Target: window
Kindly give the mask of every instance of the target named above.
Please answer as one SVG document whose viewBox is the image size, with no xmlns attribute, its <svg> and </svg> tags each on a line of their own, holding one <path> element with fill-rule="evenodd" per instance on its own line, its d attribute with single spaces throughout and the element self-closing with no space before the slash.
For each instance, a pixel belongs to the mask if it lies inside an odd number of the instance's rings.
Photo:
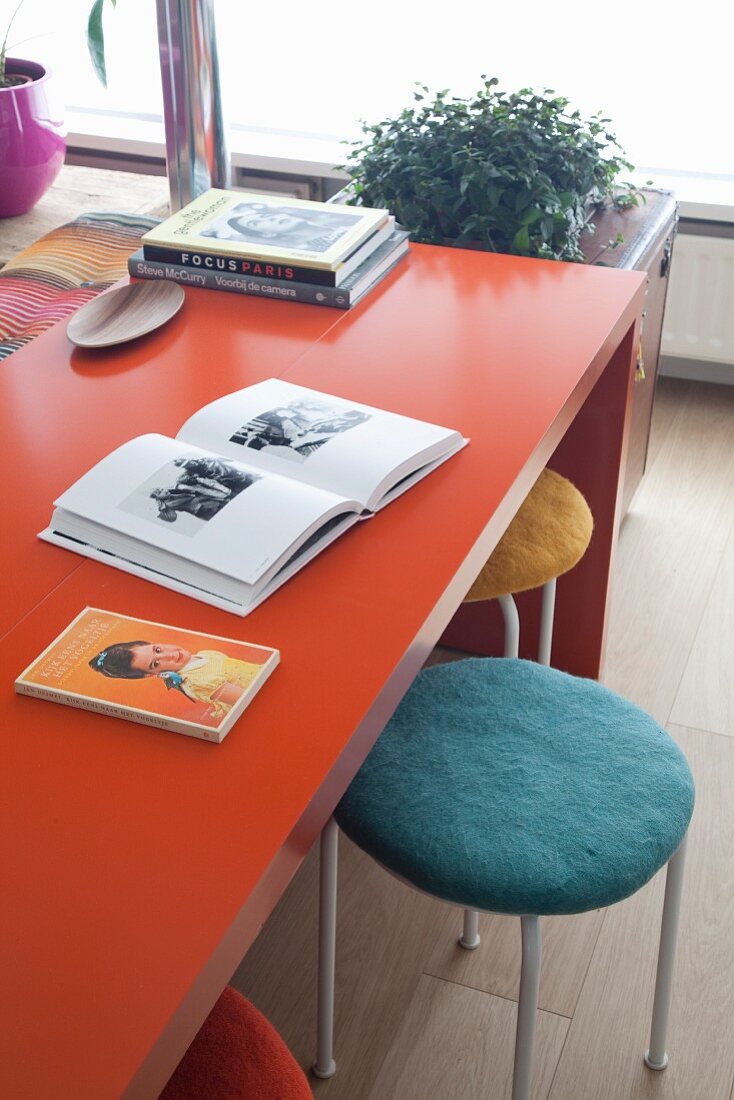
<svg viewBox="0 0 734 1100">
<path fill-rule="evenodd" d="M 731 187 L 734 207 L 734 159 L 727 78 L 730 35 L 722 33 L 720 6 L 701 0 L 682 27 L 670 12 L 662 16 L 656 4 L 628 9 L 592 8 L 583 0 L 569 0 L 559 9 L 536 3 L 500 7 L 475 0 L 462 0 L 431 15 L 425 4 L 372 0 L 368 6 L 307 5 L 300 0 L 282 0 L 276 7 L 219 0 L 216 6 L 224 105 L 234 148 L 247 146 L 253 134 L 268 134 L 270 145 L 306 135 L 321 141 L 325 160 L 344 157 L 340 139 L 360 136 L 359 117 L 377 121 L 411 103 L 415 81 L 469 96 L 479 85 L 481 73 L 499 76 L 501 88 L 553 87 L 587 114 L 602 108 L 630 160 L 648 175 L 658 170 L 712 177 Z M 122 0 L 106 13 L 109 85 L 107 92 L 97 82 L 86 53 L 85 28 L 91 0 L 25 0 L 12 39 L 34 36 L 14 51 L 52 64 L 70 110 L 98 114 L 97 125 L 129 117 L 138 125 L 160 122 L 162 107 L 154 0 Z"/>
</svg>

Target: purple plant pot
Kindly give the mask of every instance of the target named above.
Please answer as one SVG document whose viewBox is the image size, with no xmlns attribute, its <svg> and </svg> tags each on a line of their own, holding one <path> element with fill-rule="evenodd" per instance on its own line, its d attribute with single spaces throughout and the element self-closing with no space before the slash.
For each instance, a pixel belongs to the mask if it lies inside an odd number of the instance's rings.
<svg viewBox="0 0 734 1100">
<path fill-rule="evenodd" d="M 66 149 L 65 130 L 61 116 L 49 91 L 49 74 L 43 66 L 31 61 L 7 58 L 5 71 L 9 74 L 22 74 L 32 78 L 25 83 L 8 88 L 0 88 L 0 218 L 24 213 L 35 205 L 55 179 L 63 163 Z"/>
</svg>

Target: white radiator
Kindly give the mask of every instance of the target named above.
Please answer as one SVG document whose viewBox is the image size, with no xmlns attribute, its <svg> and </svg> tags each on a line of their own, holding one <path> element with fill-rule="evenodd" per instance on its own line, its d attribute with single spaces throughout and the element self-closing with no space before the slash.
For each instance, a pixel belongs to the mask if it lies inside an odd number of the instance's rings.
<svg viewBox="0 0 734 1100">
<path fill-rule="evenodd" d="M 710 364 L 728 365 L 734 372 L 734 239 L 699 236 L 679 233 L 675 240 L 662 336 L 661 353 L 667 357 L 678 357 Z M 666 369 L 665 373 L 680 373 L 674 369 Z M 694 377 L 687 370 L 685 377 Z"/>
</svg>

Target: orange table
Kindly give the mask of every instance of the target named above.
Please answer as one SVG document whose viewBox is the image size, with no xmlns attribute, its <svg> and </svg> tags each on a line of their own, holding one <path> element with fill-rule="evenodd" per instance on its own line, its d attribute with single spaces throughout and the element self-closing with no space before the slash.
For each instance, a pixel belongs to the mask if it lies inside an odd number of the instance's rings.
<svg viewBox="0 0 734 1100">
<path fill-rule="evenodd" d="M 188 290 L 184 312 L 159 334 L 99 357 L 73 352 L 56 329 L 4 363 L 4 473 L 22 497 L 12 503 L 13 527 L 3 543 L 4 635 L 0 641 L 2 738 L 3 1014 L 0 1096 L 41 1099 L 155 1098 L 277 900 L 348 783 L 546 461 L 571 474 L 589 498 L 597 522 L 592 548 L 559 592 L 557 661 L 572 671 L 595 675 L 600 666 L 637 323 L 643 300 L 644 275 L 417 246 L 380 289 L 349 314 Z M 116 443 L 150 429 L 175 432 L 187 414 L 215 395 L 269 375 L 458 428 L 472 439 L 469 446 L 370 522 L 351 530 L 244 620 L 35 540 L 56 493 Z M 282 664 L 221 746 L 14 696 L 12 679 L 85 604 L 280 647 Z"/>
</svg>

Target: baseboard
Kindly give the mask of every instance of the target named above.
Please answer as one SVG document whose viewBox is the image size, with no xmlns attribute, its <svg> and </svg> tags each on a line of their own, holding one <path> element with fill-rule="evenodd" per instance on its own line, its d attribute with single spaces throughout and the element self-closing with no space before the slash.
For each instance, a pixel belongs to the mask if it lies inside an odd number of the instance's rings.
<svg viewBox="0 0 734 1100">
<path fill-rule="evenodd" d="M 660 374 L 669 377 L 723 384 L 734 385 L 734 364 L 700 360 L 676 356 L 662 355 L 660 361 Z"/>
</svg>

